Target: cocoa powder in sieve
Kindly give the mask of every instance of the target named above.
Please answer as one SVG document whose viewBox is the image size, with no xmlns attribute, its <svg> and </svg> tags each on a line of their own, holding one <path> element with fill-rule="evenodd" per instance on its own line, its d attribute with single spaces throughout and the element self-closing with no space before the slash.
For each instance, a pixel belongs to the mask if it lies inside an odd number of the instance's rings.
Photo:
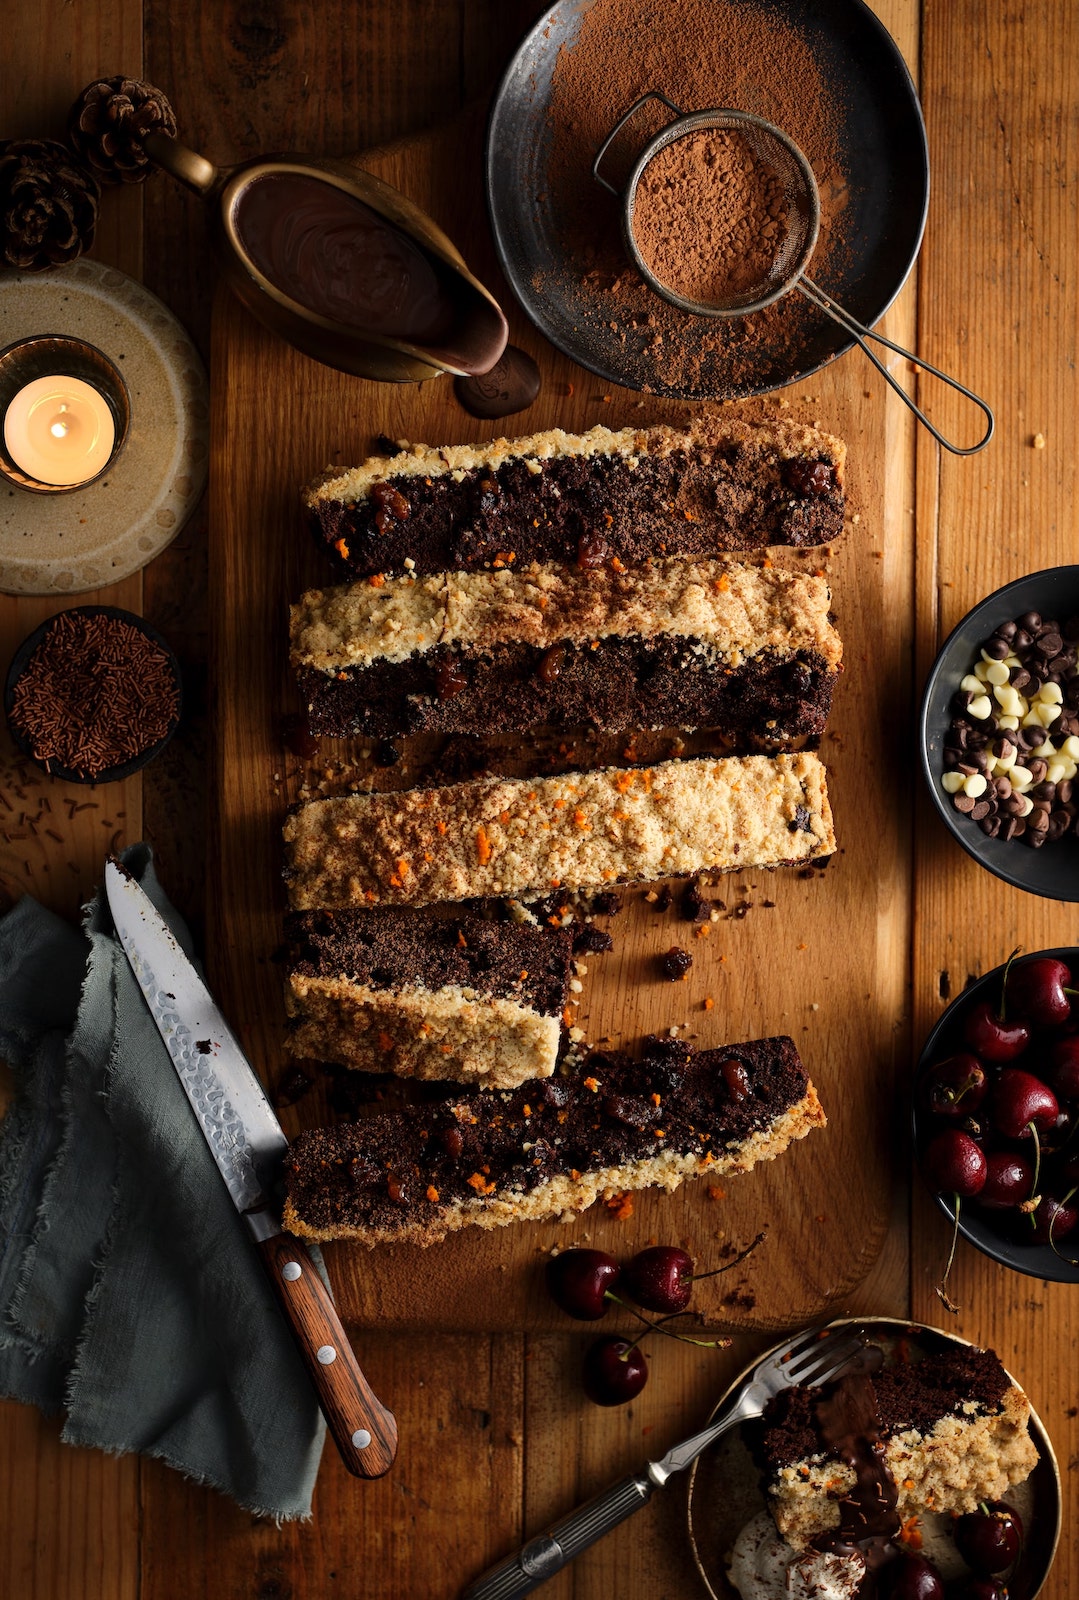
<svg viewBox="0 0 1079 1600">
<path fill-rule="evenodd" d="M 646 351 L 656 387 L 678 392 L 698 391 L 703 371 L 723 370 L 728 384 L 708 388 L 710 393 L 740 393 L 771 376 L 819 320 L 819 314 L 793 294 L 750 316 L 726 320 L 700 318 L 672 306 L 653 293 L 628 259 L 621 232 L 620 201 L 599 188 L 589 172 L 593 156 L 619 117 L 645 92 L 658 89 L 687 111 L 721 107 L 750 111 L 788 132 L 810 161 L 820 190 L 822 224 L 810 271 L 825 289 L 848 248 L 843 226 L 848 187 L 839 149 L 843 115 L 840 94 L 798 26 L 758 0 L 679 0 L 677 7 L 648 0 L 599 0 L 584 14 L 574 47 L 560 49 L 554 72 L 549 106 L 550 146 L 544 193 L 540 197 L 563 256 L 560 281 L 570 282 L 575 324 L 587 339 L 589 329 L 606 329 L 622 342 Z M 606 167 L 616 185 L 624 181 L 641 149 L 673 115 L 655 103 L 643 109 L 613 148 Z"/>
<path fill-rule="evenodd" d="M 722 306 L 766 288 L 788 233 L 786 189 L 778 173 L 758 159 L 746 138 L 738 131 L 709 129 L 693 132 L 666 145 L 646 166 L 637 185 L 632 218 L 632 235 L 646 267 L 663 286 L 700 305 Z"/>
</svg>

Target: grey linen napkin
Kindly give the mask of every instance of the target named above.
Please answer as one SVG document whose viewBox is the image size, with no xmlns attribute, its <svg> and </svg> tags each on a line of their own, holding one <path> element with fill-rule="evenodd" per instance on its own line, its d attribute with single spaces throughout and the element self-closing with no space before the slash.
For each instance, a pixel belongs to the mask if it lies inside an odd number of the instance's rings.
<svg viewBox="0 0 1079 1600">
<path fill-rule="evenodd" d="M 251 1511 L 284 1519 L 308 1516 L 325 1430 L 312 1389 L 252 1246 L 225 1188 L 114 932 L 102 892 L 85 908 L 84 935 L 26 896 L 0 922 L 0 1053 L 16 1074 L 17 1096 L 0 1129 L 0 1393 L 66 1415 L 62 1437 L 69 1443 L 156 1456 L 195 1480 L 219 1488 Z M 148 846 L 135 845 L 122 855 L 190 955 L 190 935 L 158 885 Z"/>
</svg>

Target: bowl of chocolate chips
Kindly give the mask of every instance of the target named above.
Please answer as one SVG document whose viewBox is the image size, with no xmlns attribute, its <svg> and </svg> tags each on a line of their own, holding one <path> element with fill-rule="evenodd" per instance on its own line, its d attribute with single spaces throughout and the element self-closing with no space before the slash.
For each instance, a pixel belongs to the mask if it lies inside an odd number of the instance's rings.
<svg viewBox="0 0 1079 1600">
<path fill-rule="evenodd" d="M 930 673 L 921 703 L 920 740 L 923 771 L 934 802 L 949 831 L 978 863 L 1014 887 L 1060 901 L 1079 902 L 1079 566 L 1063 566 L 1028 575 L 997 590 L 968 613 L 945 642 Z"/>
</svg>

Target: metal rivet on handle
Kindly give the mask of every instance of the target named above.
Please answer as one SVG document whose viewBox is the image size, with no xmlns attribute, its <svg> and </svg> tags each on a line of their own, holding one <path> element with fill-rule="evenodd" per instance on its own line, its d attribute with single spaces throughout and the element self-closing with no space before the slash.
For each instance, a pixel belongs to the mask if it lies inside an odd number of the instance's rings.
<svg viewBox="0 0 1079 1600">
<path fill-rule="evenodd" d="M 317 1350 L 317 1359 L 321 1365 L 328 1365 L 335 1361 L 337 1356 L 337 1350 L 331 1345 L 324 1345 Z"/>
<path fill-rule="evenodd" d="M 301 1277 L 302 1273 L 302 1269 L 299 1263 L 295 1261 L 288 1261 L 281 1267 L 281 1274 L 284 1280 L 291 1282 L 295 1281 Z"/>
<path fill-rule="evenodd" d="M 361 1429 L 357 1429 L 351 1437 L 351 1441 L 354 1447 L 361 1450 L 366 1448 L 372 1443 L 372 1436 L 367 1430 Z"/>
</svg>

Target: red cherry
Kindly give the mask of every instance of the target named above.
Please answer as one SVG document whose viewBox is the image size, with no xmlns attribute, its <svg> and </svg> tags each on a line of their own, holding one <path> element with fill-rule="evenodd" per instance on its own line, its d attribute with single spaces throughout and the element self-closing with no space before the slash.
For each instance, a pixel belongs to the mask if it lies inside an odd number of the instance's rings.
<svg viewBox="0 0 1079 1600">
<path fill-rule="evenodd" d="M 955 1593 L 955 1600 L 1009 1600 L 1009 1592 L 1007 1586 L 992 1578 L 983 1578 L 968 1576 L 966 1580 Z"/>
<path fill-rule="evenodd" d="M 674 1314 L 685 1309 L 691 1297 L 694 1261 L 684 1249 L 671 1246 L 655 1246 L 639 1252 L 623 1271 L 622 1286 L 633 1300 L 647 1309 L 664 1314 Z"/>
<path fill-rule="evenodd" d="M 1019 1515 L 1007 1504 L 997 1501 L 980 1510 L 960 1516 L 953 1528 L 956 1546 L 967 1565 L 978 1575 L 988 1577 L 1006 1572 L 1018 1558 L 1022 1547 L 1023 1529 Z"/>
<path fill-rule="evenodd" d="M 1056 1094 L 1065 1099 L 1079 1099 L 1079 1035 L 1072 1035 L 1055 1041 L 1049 1052 L 1050 1069 L 1048 1075 Z"/>
<path fill-rule="evenodd" d="M 980 1205 L 992 1209 L 1009 1209 L 1018 1206 L 1030 1197 L 1033 1177 L 1033 1166 L 1021 1155 L 1000 1151 L 987 1153 L 986 1159 L 987 1169 L 985 1183 L 977 1198 Z"/>
<path fill-rule="evenodd" d="M 640 1350 L 628 1340 L 614 1336 L 606 1336 L 594 1342 L 585 1355 L 583 1370 L 583 1385 L 586 1396 L 594 1403 L 601 1406 L 613 1406 L 629 1402 L 644 1388 L 648 1374 L 645 1359 Z"/>
<path fill-rule="evenodd" d="M 1079 1207 L 1071 1200 L 1066 1202 L 1045 1194 L 1034 1213 L 1034 1224 L 1033 1237 L 1038 1244 L 1058 1243 L 1072 1233 L 1079 1222 Z"/>
<path fill-rule="evenodd" d="M 967 1013 L 964 1023 L 964 1038 L 972 1050 L 985 1059 L 997 1063 L 1013 1060 L 1025 1050 L 1030 1040 L 1030 1030 L 1026 1022 L 1019 1020 L 1003 1020 L 989 1002 L 980 1002 Z"/>
<path fill-rule="evenodd" d="M 991 1104 L 992 1126 L 1007 1138 L 1029 1137 L 1031 1123 L 1041 1133 L 1050 1128 L 1059 1114 L 1060 1107 L 1055 1094 L 1042 1080 L 1020 1068 L 1004 1068 L 1000 1074 L 993 1092 Z"/>
<path fill-rule="evenodd" d="M 886 1591 L 889 1600 L 944 1600 L 944 1586 L 938 1570 L 923 1556 L 905 1553 L 886 1569 L 888 1577 Z"/>
<path fill-rule="evenodd" d="M 1006 1001 L 1013 1014 L 1026 1018 L 1040 1026 L 1057 1026 L 1067 1021 L 1071 1011 L 1071 1002 L 1065 990 L 1072 987 L 1072 974 L 1064 962 L 1052 957 L 1039 957 L 1012 966 L 1006 980 Z"/>
<path fill-rule="evenodd" d="M 931 1067 L 924 1084 L 924 1099 L 928 1109 L 936 1115 L 960 1118 L 974 1112 L 981 1103 L 987 1091 L 988 1081 L 984 1068 L 976 1056 L 968 1052 L 961 1052 Z"/>
<path fill-rule="evenodd" d="M 1061 1175 L 1069 1188 L 1073 1186 L 1079 1187 L 1079 1153 L 1074 1153 L 1066 1158 L 1059 1169 Z"/>
<path fill-rule="evenodd" d="M 979 1194 L 986 1182 L 987 1162 L 985 1154 L 969 1135 L 958 1130 L 948 1129 L 936 1136 L 926 1148 L 923 1158 L 923 1170 L 930 1185 L 935 1191 L 953 1193 L 965 1198 L 973 1198 Z"/>
<path fill-rule="evenodd" d="M 609 1304 L 604 1295 L 614 1287 L 620 1275 L 618 1263 L 606 1253 L 594 1249 L 576 1248 L 563 1251 L 549 1260 L 546 1267 L 546 1283 L 548 1292 L 557 1305 L 569 1315 L 580 1320 L 597 1320 L 606 1314 Z"/>
</svg>

